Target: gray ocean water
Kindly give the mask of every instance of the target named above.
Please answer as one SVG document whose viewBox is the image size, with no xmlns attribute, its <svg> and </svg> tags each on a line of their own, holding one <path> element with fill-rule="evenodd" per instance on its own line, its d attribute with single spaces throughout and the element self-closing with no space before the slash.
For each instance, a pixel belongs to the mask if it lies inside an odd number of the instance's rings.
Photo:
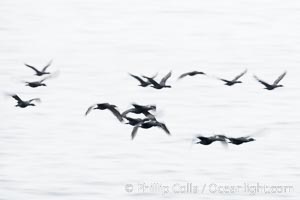
<svg viewBox="0 0 300 200">
<path fill-rule="evenodd" d="M 1 0 L 0 5 L 0 111 L 0 200 L 41 199 L 77 200 L 120 199 L 265 199 L 299 199 L 300 173 L 299 153 L 300 149 L 299 75 L 300 57 L 300 2 L 295 0 L 282 1 L 276 0 L 182 1 L 122 0 L 43 0 Z M 87 107 L 96 102 L 109 102 L 117 105 L 121 111 L 129 108 L 132 102 L 143 104 L 156 104 L 158 119 L 166 123 L 172 134 L 168 136 L 158 129 L 140 130 L 134 141 L 130 139 L 131 127 L 120 123 L 107 111 L 96 111 L 84 118 Z M 224 134 L 235 137 L 252 135 L 257 141 L 238 146 L 230 145 L 226 148 L 217 142 L 209 146 L 192 145 L 192 138 L 199 134 L 205 135 Z M 158 72 L 160 77 L 172 70 L 173 75 L 170 79 L 171 89 L 159 90 L 137 87 L 137 83 L 128 73 L 152 75 Z M 60 71 L 57 77 L 46 81 L 47 87 L 33 89 L 25 86 L 22 81 L 39 79 L 23 63 L 42 67 L 53 58 L 53 63 L 49 71 Z M 180 81 L 175 80 L 181 73 L 193 70 L 200 70 L 217 77 L 232 78 L 247 68 L 248 72 L 242 79 L 244 84 L 228 87 L 212 77 L 189 77 Z M 25 99 L 39 97 L 43 101 L 35 107 L 24 109 L 14 107 L 16 101 L 5 96 L 6 92 L 15 92 Z M 286 69 L 288 73 L 281 83 L 286 86 L 272 91 L 263 90 L 261 85 L 252 78 L 253 73 L 271 83 Z"/>
</svg>

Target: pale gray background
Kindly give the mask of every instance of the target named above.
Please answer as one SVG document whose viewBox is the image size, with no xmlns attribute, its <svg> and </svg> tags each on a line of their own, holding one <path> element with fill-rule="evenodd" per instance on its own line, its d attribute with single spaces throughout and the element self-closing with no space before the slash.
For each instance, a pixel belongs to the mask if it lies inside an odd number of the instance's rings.
<svg viewBox="0 0 300 200">
<path fill-rule="evenodd" d="M 169 184 L 190 182 L 196 185 L 211 184 L 240 185 L 245 182 L 269 185 L 293 185 L 295 191 L 284 195 L 257 194 L 254 199 L 277 199 L 281 198 L 298 199 L 300 182 L 299 146 L 300 138 L 299 100 L 300 30 L 300 3 L 296 0 L 281 1 L 277 0 L 212 0 L 208 1 L 138 0 L 1 0 L 0 5 L 0 92 L 17 92 L 22 98 L 40 97 L 44 101 L 36 107 L 21 109 L 14 107 L 15 101 L 2 95 L 0 107 L 0 200 L 29 199 L 33 200 L 64 199 L 92 200 L 101 199 L 157 199 L 161 198 L 192 199 L 253 199 L 251 195 L 243 193 L 230 195 L 212 194 L 208 191 L 200 195 L 156 194 L 128 194 L 124 189 L 124 184 L 151 183 Z M 146 104 L 155 103 L 158 107 L 158 118 L 166 123 L 172 133 L 171 138 L 158 129 L 141 130 L 134 141 L 130 140 L 131 127 L 120 124 L 109 111 L 93 112 L 86 119 L 83 115 L 88 106 L 97 102 L 110 102 L 118 105 L 121 110 L 127 109 L 132 101 Z M 217 143 L 209 146 L 191 145 L 191 139 L 197 134 L 211 135 L 216 133 L 234 136 L 245 136 L 267 127 L 266 133 L 256 136 L 258 141 L 239 146 L 230 145 L 227 150 Z M 33 89 L 23 86 L 21 80 L 34 80 L 33 71 L 23 65 L 24 61 L 35 66 L 44 66 L 50 59 L 54 59 L 50 71 L 61 71 L 58 78 L 47 81 L 49 87 Z M 158 72 L 162 75 L 173 69 L 173 76 L 170 81 L 174 88 L 160 91 L 149 88 L 139 88 L 136 81 L 128 76 L 128 72 L 151 75 Z M 178 82 L 175 77 L 188 70 L 202 70 L 213 75 L 231 79 L 246 68 L 250 71 L 242 78 L 245 84 L 227 88 L 222 82 L 206 77 L 193 77 Z M 286 87 L 271 91 L 263 90 L 261 85 L 253 80 L 252 73 L 271 82 L 285 70 L 289 72 L 282 82 Z"/>
</svg>

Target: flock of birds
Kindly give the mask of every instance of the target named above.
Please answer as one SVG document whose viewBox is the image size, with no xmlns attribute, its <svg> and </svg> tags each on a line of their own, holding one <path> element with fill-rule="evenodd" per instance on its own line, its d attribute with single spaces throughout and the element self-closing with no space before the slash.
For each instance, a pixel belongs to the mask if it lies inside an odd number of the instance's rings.
<svg viewBox="0 0 300 200">
<path fill-rule="evenodd" d="M 90 106 L 84 115 L 88 115 L 92 110 L 109 110 L 120 122 L 124 122 L 129 125 L 133 126 L 133 129 L 131 133 L 131 138 L 134 139 L 137 133 L 140 128 L 144 129 L 148 129 L 153 127 L 157 127 L 162 129 L 166 134 L 171 135 L 171 134 L 167 127 L 164 123 L 158 121 L 153 113 L 156 111 L 156 105 L 141 105 L 133 103 L 131 108 L 121 113 L 118 109 L 116 105 L 111 104 L 107 103 L 99 103 Z M 217 141 L 221 142 L 224 144 L 230 143 L 233 144 L 238 145 L 249 142 L 255 141 L 255 139 L 249 136 L 236 138 L 230 137 L 223 135 L 217 135 L 206 137 L 201 135 L 196 137 L 197 141 L 196 144 L 209 145 Z M 156 78 L 157 74 L 151 77 L 145 76 L 140 76 L 128 74 L 135 79 L 140 83 L 139 86 L 144 87 L 151 87 L 159 90 L 165 88 L 171 88 L 171 85 L 166 84 L 168 80 L 172 75 L 172 71 L 167 74 L 159 81 Z M 47 71 L 48 67 L 51 65 L 52 61 L 50 61 L 47 65 L 40 70 L 30 65 L 26 64 L 24 65 L 35 71 L 35 76 L 40 76 L 49 75 L 39 81 L 25 82 L 27 86 L 34 88 L 46 86 L 45 81 L 53 76 L 54 74 Z M 254 78 L 260 83 L 266 87 L 263 89 L 271 90 L 275 89 L 279 87 L 283 87 L 283 85 L 279 85 L 279 82 L 283 79 L 287 72 L 286 71 L 282 74 L 271 84 L 264 81 L 254 75 Z M 16 94 L 8 94 L 17 101 L 16 107 L 25 108 L 29 106 L 35 106 L 34 102 L 38 102 L 41 100 L 39 98 L 35 98 L 28 100 L 24 101 Z M 241 73 L 231 80 L 220 78 L 216 78 L 222 81 L 228 86 L 232 86 L 236 84 L 241 83 L 240 78 L 247 73 L 247 69 Z M 203 72 L 199 71 L 193 71 L 182 74 L 177 79 L 182 79 L 191 76 L 202 75 L 207 76 L 207 74 Z M 127 115 L 131 113 L 143 115 L 143 118 L 132 118 Z"/>
</svg>

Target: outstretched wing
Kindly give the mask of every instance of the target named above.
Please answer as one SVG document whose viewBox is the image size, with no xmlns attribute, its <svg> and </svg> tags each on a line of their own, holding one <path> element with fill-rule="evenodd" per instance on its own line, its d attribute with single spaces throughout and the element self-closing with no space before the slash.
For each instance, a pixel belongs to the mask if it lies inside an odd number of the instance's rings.
<svg viewBox="0 0 300 200">
<path fill-rule="evenodd" d="M 143 111 L 142 114 L 146 116 L 145 117 L 151 120 L 156 120 L 156 117 L 154 115 L 147 111 Z"/>
<path fill-rule="evenodd" d="M 220 80 L 227 83 L 230 83 L 231 81 L 225 79 L 219 78 L 218 79 Z"/>
<path fill-rule="evenodd" d="M 156 82 L 153 78 L 151 78 L 144 76 L 149 82 L 155 86 L 159 86 L 157 87 L 162 86 L 160 84 Z"/>
<path fill-rule="evenodd" d="M 15 94 L 10 96 L 13 97 L 16 101 L 17 99 L 18 104 L 19 102 L 23 102 L 19 96 Z"/>
<path fill-rule="evenodd" d="M 156 78 L 158 74 L 157 72 L 155 75 L 151 76 L 152 79 Z"/>
<path fill-rule="evenodd" d="M 41 83 L 50 78 L 53 78 L 50 76 L 48 76 L 44 78 L 39 81 Z"/>
<path fill-rule="evenodd" d="M 254 74 L 254 78 L 259 82 L 265 86 L 267 87 L 271 87 L 271 85 L 260 79 L 256 76 Z"/>
<path fill-rule="evenodd" d="M 39 81 L 41 83 L 48 79 L 50 79 L 58 77 L 59 73 L 57 70 L 56 72 L 52 73 L 50 74 L 52 75 L 48 75 L 48 76 L 44 78 Z"/>
<path fill-rule="evenodd" d="M 109 109 L 117 118 L 121 123 L 123 120 L 123 118 L 119 111 L 113 106 L 110 106 L 106 109 Z"/>
<path fill-rule="evenodd" d="M 160 85 L 165 85 L 167 80 L 171 77 L 172 73 L 172 71 L 171 71 L 164 77 L 163 77 L 160 83 Z"/>
<path fill-rule="evenodd" d="M 130 108 L 132 109 L 129 109 L 125 111 L 120 115 L 125 116 L 129 113 L 135 110 L 135 108 Z"/>
<path fill-rule="evenodd" d="M 186 72 L 188 73 L 185 73 L 179 76 L 178 79 L 181 79 L 191 74 L 191 72 Z"/>
<path fill-rule="evenodd" d="M 143 123 L 140 123 L 135 126 L 134 127 L 131 134 L 131 139 L 133 140 L 135 137 L 137 133 L 139 126 Z"/>
<path fill-rule="evenodd" d="M 85 114 L 86 117 L 91 111 L 92 110 L 99 104 L 94 104 L 90 106 L 87 110 Z"/>
<path fill-rule="evenodd" d="M 37 73 L 39 73 L 41 72 L 34 67 L 25 63 L 24 64 L 24 65 L 32 69 Z"/>
<path fill-rule="evenodd" d="M 273 85 L 276 85 L 283 79 L 287 72 L 286 71 L 282 74 L 274 81 Z"/>
<path fill-rule="evenodd" d="M 247 69 L 245 70 L 240 74 L 233 79 L 232 81 L 236 81 L 240 78 L 247 73 Z"/>
<path fill-rule="evenodd" d="M 50 60 L 48 64 L 42 69 L 42 72 L 45 72 L 50 65 L 52 64 L 52 60 Z"/>
<path fill-rule="evenodd" d="M 30 103 L 33 101 L 41 102 L 41 99 L 39 98 L 36 98 L 29 100 L 29 104 Z"/>
<path fill-rule="evenodd" d="M 129 75 L 137 80 L 142 84 L 143 84 L 147 83 L 141 78 L 135 75 L 129 73 Z"/>
<path fill-rule="evenodd" d="M 203 72 L 195 71 L 191 71 L 193 72 L 188 72 L 183 74 L 178 77 L 178 79 L 181 79 L 187 76 L 193 76 L 199 74 L 205 75 L 205 73 Z"/>
<path fill-rule="evenodd" d="M 133 106 L 137 109 L 142 109 L 143 110 L 148 108 L 145 106 L 134 103 L 132 103 L 132 107 Z"/>
<path fill-rule="evenodd" d="M 162 128 L 168 135 L 172 135 L 171 134 L 167 127 L 164 123 L 160 123 L 160 128 Z"/>
</svg>

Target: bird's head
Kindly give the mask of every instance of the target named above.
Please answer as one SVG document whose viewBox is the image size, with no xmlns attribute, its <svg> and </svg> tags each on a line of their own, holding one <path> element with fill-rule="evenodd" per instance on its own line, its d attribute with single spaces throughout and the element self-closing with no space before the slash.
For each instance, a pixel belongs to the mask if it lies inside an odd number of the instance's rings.
<svg viewBox="0 0 300 200">
<path fill-rule="evenodd" d="M 253 138 L 249 138 L 248 142 L 249 141 L 255 141 L 255 139 Z"/>
<path fill-rule="evenodd" d="M 35 104 L 31 103 L 27 105 L 31 106 L 37 106 Z"/>
<path fill-rule="evenodd" d="M 282 85 L 277 85 L 277 87 L 285 87 Z"/>
<path fill-rule="evenodd" d="M 48 86 L 44 83 L 42 83 L 41 86 Z"/>
</svg>

